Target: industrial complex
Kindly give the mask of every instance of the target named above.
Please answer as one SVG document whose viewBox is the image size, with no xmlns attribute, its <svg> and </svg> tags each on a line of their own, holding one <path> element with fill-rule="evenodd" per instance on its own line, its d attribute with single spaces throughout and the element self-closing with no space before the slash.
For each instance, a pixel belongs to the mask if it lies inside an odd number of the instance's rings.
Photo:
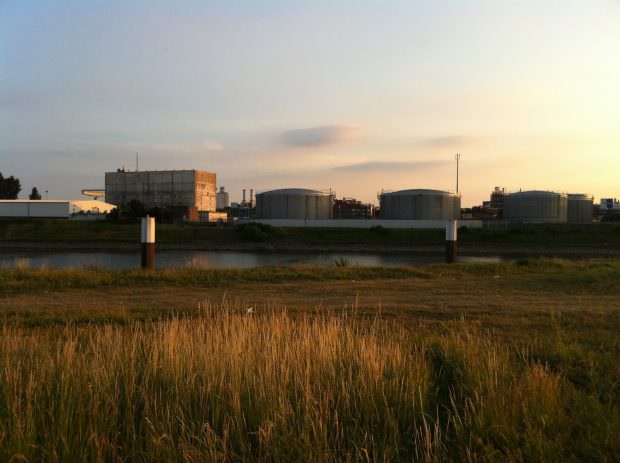
<svg viewBox="0 0 620 463">
<path fill-rule="evenodd" d="M 242 202 L 231 202 L 229 192 L 222 186 L 217 190 L 217 174 L 199 170 L 130 171 L 122 168 L 104 174 L 105 188 L 89 188 L 81 191 L 92 200 L 0 200 L 0 218 L 66 218 L 101 219 L 118 207 L 129 205 L 133 202 L 140 204 L 143 210 L 164 209 L 176 220 L 211 222 L 259 221 L 284 226 L 366 227 L 381 226 L 394 228 L 417 227 L 427 228 L 437 226 L 447 220 L 462 220 L 466 226 L 481 226 L 485 223 L 516 224 L 586 224 L 599 221 L 616 220 L 620 213 L 620 202 L 613 198 L 604 198 L 596 205 L 592 196 L 584 193 L 567 193 L 539 190 L 511 192 L 496 186 L 490 195 L 490 200 L 472 208 L 462 209 L 460 193 L 423 188 L 414 188 L 397 191 L 381 190 L 377 195 L 379 207 L 349 197 L 337 198 L 334 191 L 299 188 L 287 188 L 258 192 L 255 197 L 253 188 L 249 190 L 249 200 L 244 189 Z"/>
</svg>

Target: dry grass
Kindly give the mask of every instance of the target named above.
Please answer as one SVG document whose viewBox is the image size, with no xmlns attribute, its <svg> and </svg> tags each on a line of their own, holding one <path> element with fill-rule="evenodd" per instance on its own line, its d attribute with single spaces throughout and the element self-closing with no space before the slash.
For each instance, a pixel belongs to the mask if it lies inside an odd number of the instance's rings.
<svg viewBox="0 0 620 463">
<path fill-rule="evenodd" d="M 354 313 L 288 315 L 282 307 L 272 307 L 248 316 L 245 309 L 225 304 L 203 306 L 196 317 L 116 325 L 54 326 L 32 329 L 4 325 L 0 342 L 0 460 L 23 457 L 29 461 L 389 461 L 612 461 L 620 450 L 620 424 L 617 409 L 604 405 L 593 395 L 578 389 L 560 373 L 537 361 L 527 348 L 510 349 L 461 322 L 448 324 L 443 334 L 421 328 L 413 330 L 395 322 L 357 317 Z"/>
</svg>

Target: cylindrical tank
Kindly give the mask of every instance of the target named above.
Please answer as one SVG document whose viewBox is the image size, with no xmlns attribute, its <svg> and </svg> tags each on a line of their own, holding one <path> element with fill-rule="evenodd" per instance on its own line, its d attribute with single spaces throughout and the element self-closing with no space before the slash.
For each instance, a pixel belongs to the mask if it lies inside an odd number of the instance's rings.
<svg viewBox="0 0 620 463">
<path fill-rule="evenodd" d="M 380 215 L 382 219 L 403 220 L 435 220 L 460 219 L 461 215 L 461 198 L 458 194 L 444 191 L 425 189 L 411 189 L 394 192 L 379 194 L 380 206 Z"/>
<path fill-rule="evenodd" d="M 503 216 L 505 220 L 518 223 L 567 223 L 567 194 L 545 191 L 526 191 L 511 194 L 506 197 L 504 201 L 504 205 Z"/>
<path fill-rule="evenodd" d="M 593 210 L 593 197 L 583 194 L 569 194 L 567 200 L 567 222 L 573 224 L 587 224 L 592 222 Z"/>
<path fill-rule="evenodd" d="M 308 189 L 289 188 L 276 190 L 260 193 L 256 195 L 256 217 L 259 219 L 295 219 L 310 220 L 333 219 L 334 194 Z"/>
</svg>

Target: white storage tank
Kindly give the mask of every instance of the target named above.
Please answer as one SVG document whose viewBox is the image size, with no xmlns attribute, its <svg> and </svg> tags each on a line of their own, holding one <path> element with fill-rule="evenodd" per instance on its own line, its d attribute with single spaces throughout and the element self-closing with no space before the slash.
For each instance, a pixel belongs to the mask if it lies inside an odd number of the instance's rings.
<svg viewBox="0 0 620 463">
<path fill-rule="evenodd" d="M 453 219 L 457 220 L 461 218 L 461 198 L 458 194 L 445 191 L 426 189 L 410 189 L 395 192 L 383 193 L 379 194 L 380 206 L 380 215 L 382 219 L 399 220 L 442 220 Z"/>
<path fill-rule="evenodd" d="M 333 211 L 335 194 L 329 192 L 325 192 L 309 189 L 291 188 L 263 192 L 256 195 L 256 215 L 257 219 L 285 219 L 318 220 L 333 219 Z"/>
<path fill-rule="evenodd" d="M 547 191 L 526 191 L 510 194 L 505 198 L 503 214 L 505 220 L 517 223 L 567 223 L 567 194 Z"/>
<path fill-rule="evenodd" d="M 585 194 L 569 194 L 567 200 L 567 222 L 573 224 L 587 224 L 592 223 L 593 211 L 593 197 Z"/>
</svg>

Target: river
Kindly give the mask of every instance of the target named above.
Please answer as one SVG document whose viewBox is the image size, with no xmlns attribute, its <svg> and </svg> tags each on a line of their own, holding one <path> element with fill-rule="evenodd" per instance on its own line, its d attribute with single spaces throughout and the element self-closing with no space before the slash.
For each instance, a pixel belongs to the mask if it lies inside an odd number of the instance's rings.
<svg viewBox="0 0 620 463">
<path fill-rule="evenodd" d="M 218 251 L 160 251 L 157 255 L 157 268 L 209 268 L 213 269 L 230 268 L 246 268 L 272 266 L 329 266 L 337 263 L 362 266 L 399 266 L 404 265 L 415 266 L 443 262 L 443 255 L 418 255 L 367 253 L 269 253 Z M 140 255 L 136 253 L 106 252 L 14 252 L 10 253 L 0 253 L 0 268 L 97 268 L 115 270 L 137 269 L 140 264 Z M 503 258 L 496 256 L 485 257 L 460 257 L 461 262 L 477 262 L 486 263 L 501 262 Z"/>
</svg>

